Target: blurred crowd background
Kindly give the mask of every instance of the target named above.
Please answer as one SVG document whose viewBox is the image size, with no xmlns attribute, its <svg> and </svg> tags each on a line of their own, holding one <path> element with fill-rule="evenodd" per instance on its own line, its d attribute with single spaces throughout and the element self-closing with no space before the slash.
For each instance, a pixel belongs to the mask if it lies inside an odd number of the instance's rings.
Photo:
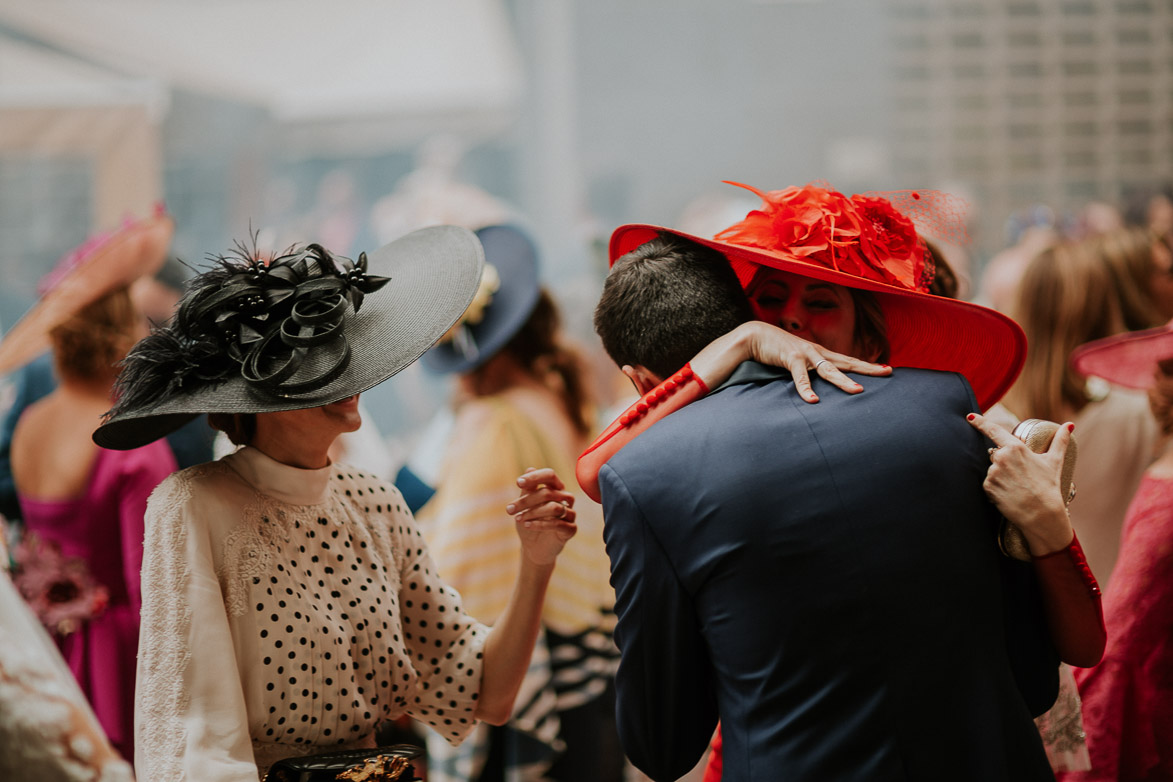
<svg viewBox="0 0 1173 782">
<path fill-rule="evenodd" d="M 1129 223 L 1173 226 L 1173 5 L 1165 0 L 646 0 L 429 0 L 245 0 L 194 3 L 175 0 L 0 0 L 0 328 L 8 328 L 35 299 L 37 281 L 69 248 L 162 200 L 177 220 L 172 254 L 193 266 L 253 235 L 262 250 L 313 240 L 350 257 L 425 224 L 516 221 L 539 245 L 543 279 L 561 305 L 571 332 L 593 351 L 589 320 L 606 268 L 606 238 L 622 222 L 650 222 L 706 234 L 737 220 L 757 201 L 723 179 L 771 189 L 823 179 L 844 192 L 936 187 L 968 202 L 969 245 L 943 248 L 959 275 L 962 295 L 1002 307 L 1024 258 L 1059 237 L 1079 237 Z M 442 383 L 415 367 L 368 394 L 365 405 L 379 430 L 404 451 L 443 400 Z"/>
</svg>

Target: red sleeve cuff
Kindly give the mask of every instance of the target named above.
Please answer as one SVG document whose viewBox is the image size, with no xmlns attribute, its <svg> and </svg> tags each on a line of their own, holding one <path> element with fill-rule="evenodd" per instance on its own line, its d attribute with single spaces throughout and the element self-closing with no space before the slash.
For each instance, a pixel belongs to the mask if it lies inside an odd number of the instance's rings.
<svg viewBox="0 0 1173 782">
<path fill-rule="evenodd" d="M 1067 547 L 1054 552 L 1038 556 L 1031 556 L 1034 562 L 1039 563 L 1049 560 L 1062 558 L 1068 561 L 1077 573 L 1091 595 L 1097 598 L 1101 595 L 1101 590 L 1091 569 L 1077 537 L 1073 534 L 1072 540 Z"/>
<path fill-rule="evenodd" d="M 1063 661 L 1077 667 L 1092 667 L 1101 660 L 1106 646 L 1106 636 L 1100 588 L 1088 564 L 1077 539 L 1075 537 L 1067 547 L 1056 552 L 1033 558 L 1033 563 L 1043 594 L 1052 639 Z"/>
<path fill-rule="evenodd" d="M 602 466 L 625 445 L 653 424 L 708 393 L 707 385 L 686 365 L 635 402 L 613 421 L 579 457 L 576 467 L 576 477 L 581 488 L 592 499 L 599 503 L 598 473 Z"/>
</svg>

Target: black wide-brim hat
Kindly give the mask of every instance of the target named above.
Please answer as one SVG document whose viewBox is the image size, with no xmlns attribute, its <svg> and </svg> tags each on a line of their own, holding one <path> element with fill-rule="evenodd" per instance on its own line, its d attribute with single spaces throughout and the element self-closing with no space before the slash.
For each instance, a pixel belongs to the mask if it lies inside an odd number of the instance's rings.
<svg viewBox="0 0 1173 782">
<path fill-rule="evenodd" d="M 172 365 L 183 370 L 206 358 L 183 356 L 192 329 L 182 303 L 166 334 L 146 338 L 181 345 L 169 363 L 155 362 L 142 349 L 145 339 L 128 356 L 128 370 L 137 361 L 144 384 L 162 389 L 154 398 L 143 399 L 142 388 L 126 388 L 134 404 L 119 403 L 92 437 L 100 447 L 123 450 L 139 447 L 162 437 L 203 413 L 261 413 L 302 409 L 329 404 L 370 389 L 410 365 L 444 335 L 465 311 L 478 288 L 484 261 L 482 246 L 473 232 L 455 226 L 436 226 L 415 231 L 369 254 L 364 269 L 347 262 L 335 273 L 308 275 L 285 287 L 290 291 L 331 285 L 342 290 L 341 324 L 331 328 L 330 341 L 311 345 L 312 338 L 298 337 L 296 324 L 286 343 L 296 345 L 301 338 L 307 346 L 297 371 L 277 384 L 257 384 L 255 371 L 248 380 L 239 361 L 234 364 L 223 355 L 213 357 L 217 366 L 227 364 L 233 369 L 224 376 L 208 380 L 202 367 L 189 369 L 186 381 L 172 381 Z M 230 321 L 233 328 L 251 317 L 253 325 L 268 314 L 261 296 L 239 304 Z M 224 265 L 238 276 L 275 276 L 276 262 L 267 267 L 255 262 L 237 267 Z M 275 311 L 290 293 L 271 294 L 278 286 L 257 289 L 277 303 L 269 308 Z M 319 318 L 319 314 L 288 317 L 301 324 Z M 353 294 L 351 280 L 357 280 L 364 293 Z M 192 280 L 196 289 L 209 272 Z M 325 383 L 305 382 L 314 377 L 328 378 Z M 245 325 L 239 333 L 256 334 Z M 216 286 L 206 286 L 214 298 Z M 249 336 L 237 340 L 247 344 Z"/>
<path fill-rule="evenodd" d="M 426 353 L 422 360 L 424 367 L 438 374 L 462 374 L 477 369 L 501 350 L 523 327 L 538 303 L 539 290 L 537 250 L 532 240 L 519 228 L 509 225 L 492 225 L 475 231 L 484 248 L 485 262 L 497 270 L 499 286 L 486 307 L 479 322 L 457 326 L 466 333 L 441 342 Z"/>
</svg>

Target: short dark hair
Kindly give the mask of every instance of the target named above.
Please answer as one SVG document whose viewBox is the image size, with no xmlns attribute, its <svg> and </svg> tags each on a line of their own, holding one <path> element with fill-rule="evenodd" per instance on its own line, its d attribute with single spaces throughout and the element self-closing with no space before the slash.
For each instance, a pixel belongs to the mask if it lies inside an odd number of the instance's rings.
<svg viewBox="0 0 1173 782">
<path fill-rule="evenodd" d="M 683 366 L 704 347 L 717 338 L 753 317 L 749 302 L 733 270 L 723 255 L 703 245 L 679 237 L 663 235 L 644 244 L 616 260 L 606 281 L 594 317 L 595 328 L 611 358 L 619 365 L 641 365 L 661 377 L 667 377 Z"/>
</svg>

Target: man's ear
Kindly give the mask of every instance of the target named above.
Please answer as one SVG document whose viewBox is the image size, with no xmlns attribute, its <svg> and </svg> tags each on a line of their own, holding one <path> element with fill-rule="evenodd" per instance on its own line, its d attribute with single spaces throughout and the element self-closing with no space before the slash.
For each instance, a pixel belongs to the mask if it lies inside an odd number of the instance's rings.
<svg viewBox="0 0 1173 782">
<path fill-rule="evenodd" d="M 631 381 L 641 396 L 654 389 L 662 380 L 659 376 L 652 372 L 642 365 L 623 365 L 621 370 Z"/>
</svg>

